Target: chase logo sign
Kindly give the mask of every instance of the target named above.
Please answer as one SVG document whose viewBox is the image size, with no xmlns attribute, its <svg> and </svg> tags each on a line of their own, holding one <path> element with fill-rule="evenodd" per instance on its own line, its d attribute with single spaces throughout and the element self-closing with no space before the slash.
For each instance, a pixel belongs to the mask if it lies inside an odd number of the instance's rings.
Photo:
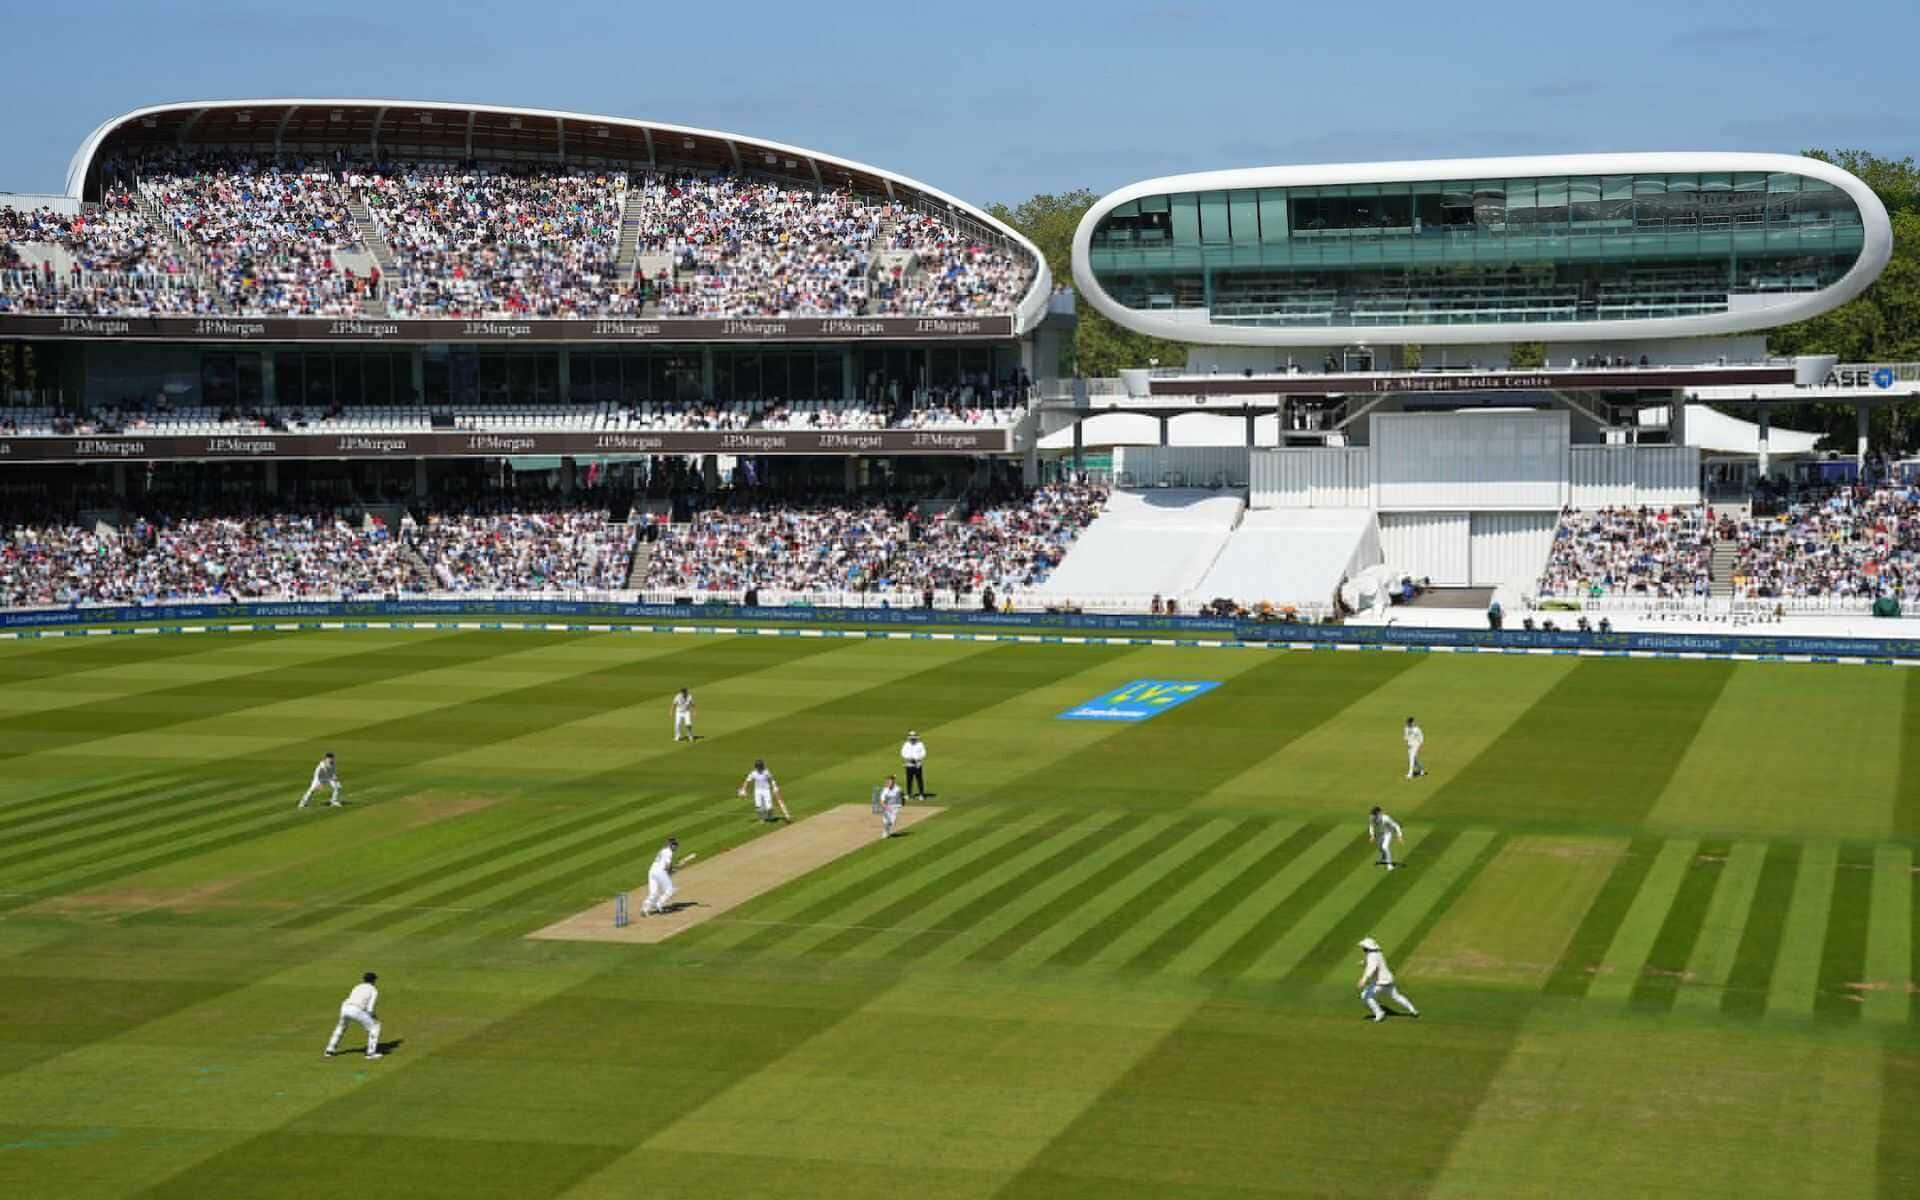
<svg viewBox="0 0 1920 1200">
<path fill-rule="evenodd" d="M 1135 722 L 1149 719 L 1220 686 L 1218 681 L 1136 680 L 1059 714 L 1058 719 Z"/>
</svg>

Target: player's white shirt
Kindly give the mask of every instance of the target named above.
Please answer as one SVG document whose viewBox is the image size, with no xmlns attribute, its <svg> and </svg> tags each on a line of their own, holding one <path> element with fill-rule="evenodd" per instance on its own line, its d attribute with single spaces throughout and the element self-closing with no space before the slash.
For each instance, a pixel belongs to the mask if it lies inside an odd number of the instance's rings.
<svg viewBox="0 0 1920 1200">
<path fill-rule="evenodd" d="M 676 695 L 673 702 L 673 709 L 676 716 L 689 716 L 693 713 L 694 702 L 690 692 Z"/>
<path fill-rule="evenodd" d="M 1378 814 L 1369 814 L 1369 835 L 1372 840 L 1377 841 L 1383 836 L 1401 836 L 1402 831 L 1400 825 L 1389 815 L 1383 812 Z"/>
<path fill-rule="evenodd" d="M 901 757 L 904 763 L 912 765 L 918 765 L 923 764 L 927 753 L 924 742 L 914 739 L 903 743 L 901 750 Z"/>
<path fill-rule="evenodd" d="M 371 1015 L 377 1003 L 378 993 L 377 989 L 373 984 L 362 982 L 354 987 L 344 1003 L 359 1009 Z"/>
<path fill-rule="evenodd" d="M 770 800 L 775 786 L 775 781 L 770 771 L 763 769 L 748 772 L 745 782 L 753 787 L 756 800 Z"/>
<path fill-rule="evenodd" d="M 1405 726 L 1404 735 L 1405 744 L 1410 748 L 1418 748 L 1424 743 L 1424 733 L 1418 725 Z"/>
<path fill-rule="evenodd" d="M 337 765 L 335 761 L 323 758 L 317 765 L 314 772 L 313 779 L 316 784 L 331 784 L 337 778 Z"/>
<path fill-rule="evenodd" d="M 1394 982 L 1394 976 L 1385 959 L 1383 953 L 1377 950 L 1365 951 L 1365 962 L 1360 986 L 1364 987 L 1370 983 L 1382 986 L 1391 986 Z"/>
<path fill-rule="evenodd" d="M 897 783 L 882 788 L 880 795 L 880 802 L 886 806 L 900 806 L 903 801 L 903 791 Z"/>
<path fill-rule="evenodd" d="M 653 861 L 651 872 L 665 872 L 670 871 L 674 856 L 674 849 L 669 846 L 664 846 L 657 853 Z"/>
</svg>

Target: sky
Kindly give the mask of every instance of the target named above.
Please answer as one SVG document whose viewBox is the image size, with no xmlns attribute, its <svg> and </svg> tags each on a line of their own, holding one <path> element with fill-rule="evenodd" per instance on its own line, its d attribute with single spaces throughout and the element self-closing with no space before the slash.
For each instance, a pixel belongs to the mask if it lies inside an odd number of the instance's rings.
<svg viewBox="0 0 1920 1200">
<path fill-rule="evenodd" d="M 884 167 L 982 204 L 1083 187 L 1100 192 L 1156 175 L 1253 165 L 1592 151 L 1866 149 L 1889 157 L 1920 156 L 1920 98 L 1905 67 L 1920 39 L 1920 5 L 1907 0 L 1682 0 L 1508 5 L 1440 2 L 1067 3 L 766 2 L 574 4 L 556 0 L 400 0 L 344 6 L 252 0 L 7 4 L 0 26 L 9 49 L 0 79 L 0 191 L 58 192 L 71 154 L 97 123 L 141 105 L 194 99 L 286 96 L 427 99 L 523 105 L 656 120 L 769 138 Z"/>
</svg>

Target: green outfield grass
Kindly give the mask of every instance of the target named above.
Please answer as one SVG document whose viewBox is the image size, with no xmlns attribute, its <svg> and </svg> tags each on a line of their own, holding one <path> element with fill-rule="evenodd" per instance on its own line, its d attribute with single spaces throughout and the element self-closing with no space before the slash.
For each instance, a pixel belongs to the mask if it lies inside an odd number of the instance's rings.
<svg viewBox="0 0 1920 1200">
<path fill-rule="evenodd" d="M 0 1196 L 95 1197 L 1196 1197 L 1267 1195 L 1902 1197 L 1920 1194 L 1920 991 L 1913 982 L 1920 909 L 1920 671 L 1892 667 L 605 633 L 419 630 L 42 640 L 0 644 Z M 655 947 L 540 941 L 523 935 L 635 885 L 668 833 L 710 860 L 763 832 L 733 791 L 756 756 L 769 760 L 797 817 L 868 797 L 910 726 L 924 734 L 941 814 Z M 1140 724 L 1055 720 L 1057 714 L 1134 679 L 1218 680 L 1216 690 Z M 380 972 L 387 1059 L 319 1054 L 345 992 L 367 968 Z M 1360 1021 L 1356 940 L 1379 937 L 1423 1020 Z M 1379 871 L 1360 833 L 1376 802 L 1406 824 L 1405 870 Z M 315 759 L 337 751 L 351 806 L 294 810 Z M 1405 781 L 1398 724 L 1411 713 L 1426 726 L 1429 776 Z M 672 744 L 668 697 L 695 689 L 702 741 Z"/>
</svg>

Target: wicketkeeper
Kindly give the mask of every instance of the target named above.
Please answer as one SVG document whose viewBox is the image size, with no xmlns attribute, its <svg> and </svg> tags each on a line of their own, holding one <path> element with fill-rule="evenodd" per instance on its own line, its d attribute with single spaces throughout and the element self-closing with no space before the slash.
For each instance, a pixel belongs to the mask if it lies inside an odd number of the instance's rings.
<svg viewBox="0 0 1920 1200">
<path fill-rule="evenodd" d="M 362 982 L 355 986 L 341 1006 L 337 1023 L 324 1051 L 325 1056 L 332 1057 L 337 1053 L 339 1043 L 349 1022 L 357 1023 L 365 1030 L 367 1039 L 365 1057 L 370 1060 L 383 1058 L 385 1054 L 379 1049 L 381 1025 L 374 1014 L 378 999 L 377 974 L 369 971 L 363 974 Z"/>
</svg>

